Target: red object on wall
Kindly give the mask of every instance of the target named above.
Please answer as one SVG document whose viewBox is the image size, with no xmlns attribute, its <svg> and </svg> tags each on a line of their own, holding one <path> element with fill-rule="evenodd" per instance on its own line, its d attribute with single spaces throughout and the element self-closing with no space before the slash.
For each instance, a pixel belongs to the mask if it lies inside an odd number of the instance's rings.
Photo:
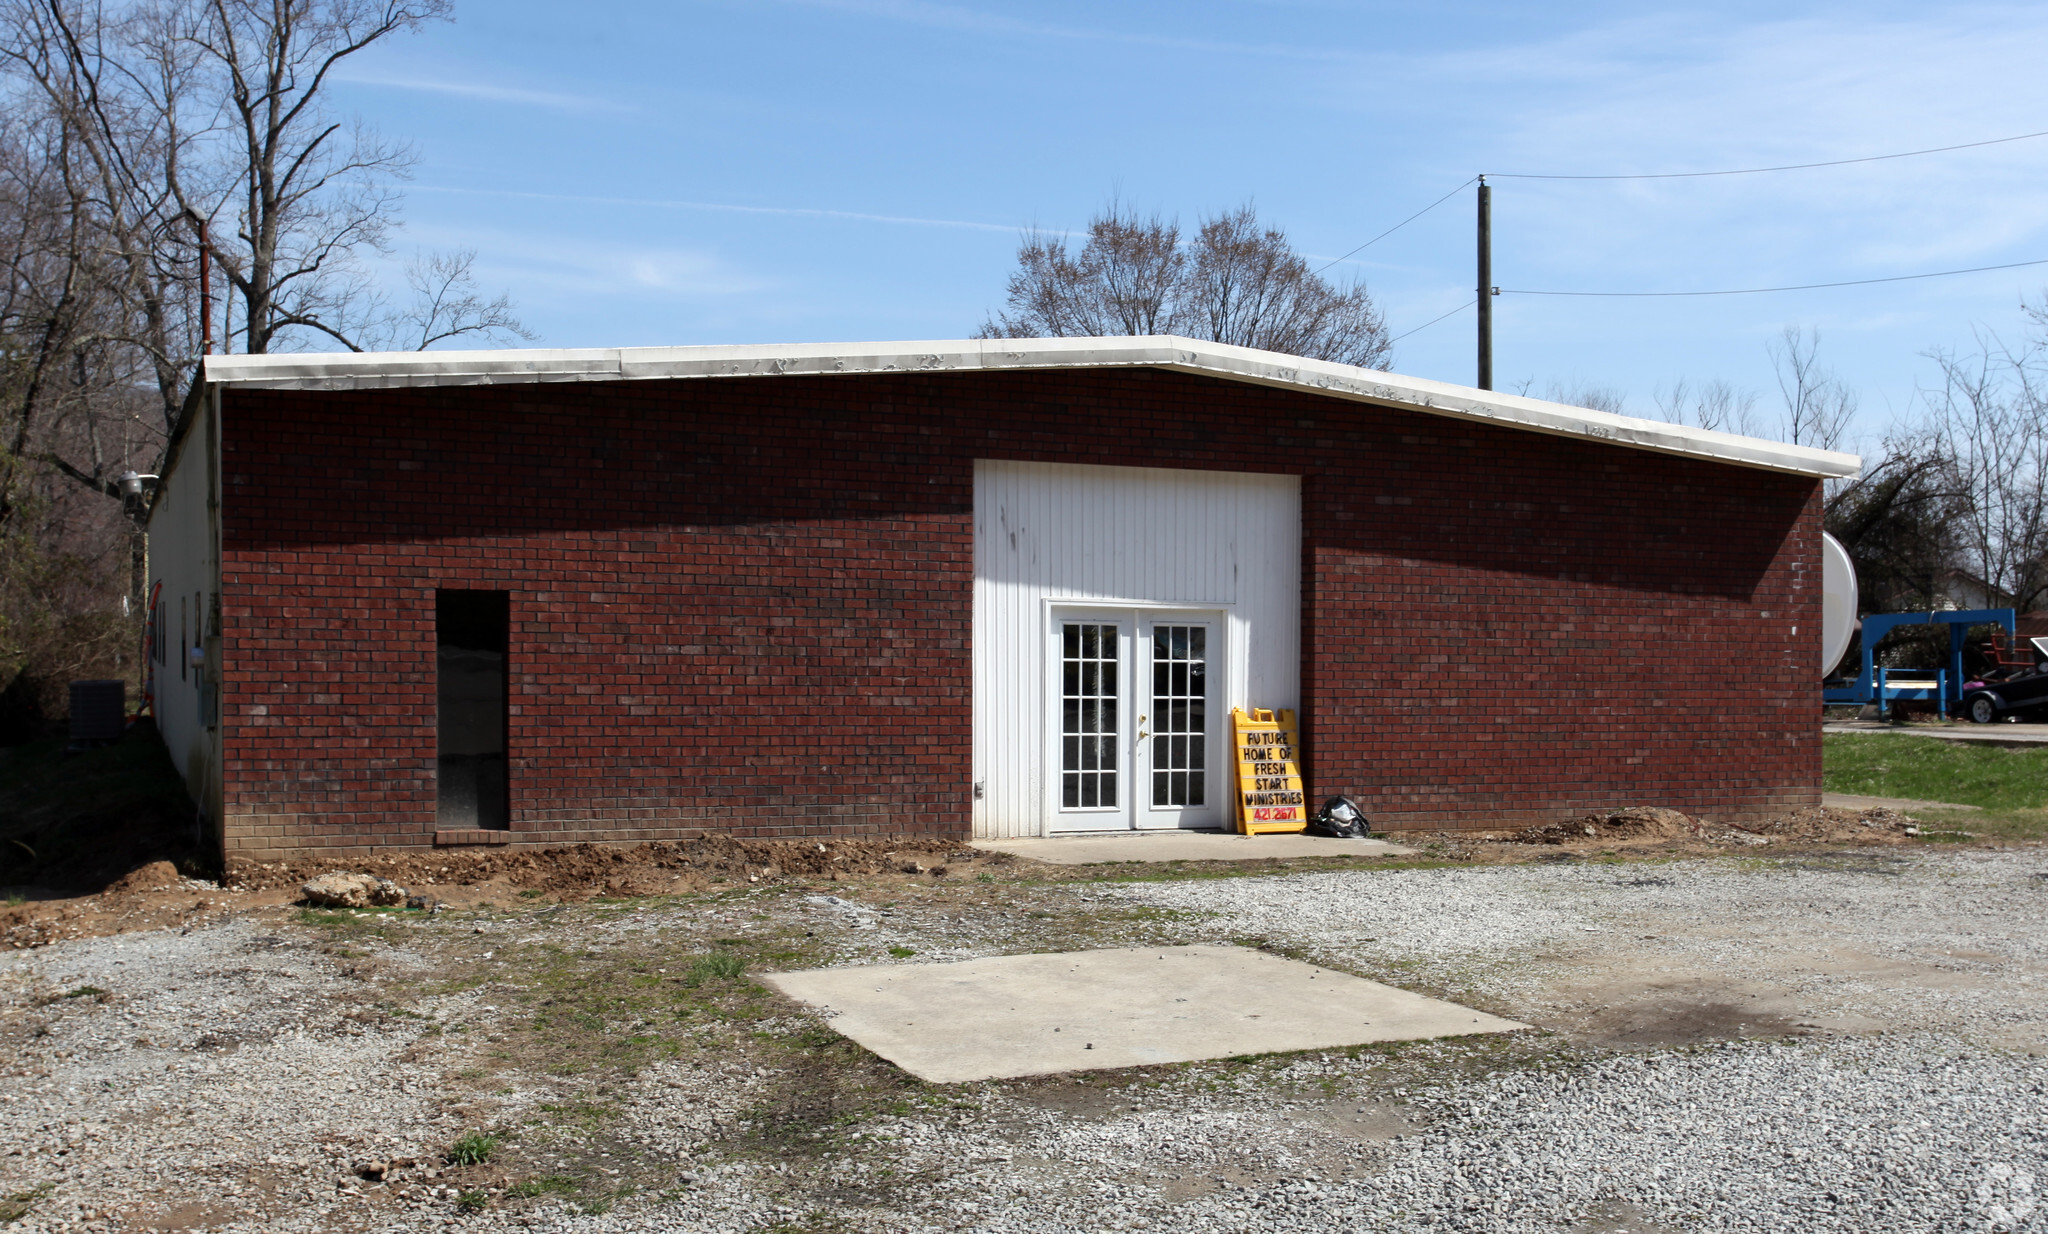
<svg viewBox="0 0 2048 1234">
<path fill-rule="evenodd" d="M 711 831 L 758 837 L 969 832 L 973 459 L 982 458 L 1300 474 L 1303 478 L 1303 739 L 1312 794 L 1349 793 L 1370 805 L 1376 826 L 1502 827 L 1639 802 L 1738 819 L 1819 802 L 1820 741 L 1811 713 L 1811 639 L 1791 633 L 1820 622 L 1818 480 L 1151 369 L 783 377 L 314 392 L 228 388 L 223 395 L 223 828 L 230 857 L 434 842 L 436 587 L 510 591 L 510 837 L 517 843 L 671 838 Z"/>
</svg>

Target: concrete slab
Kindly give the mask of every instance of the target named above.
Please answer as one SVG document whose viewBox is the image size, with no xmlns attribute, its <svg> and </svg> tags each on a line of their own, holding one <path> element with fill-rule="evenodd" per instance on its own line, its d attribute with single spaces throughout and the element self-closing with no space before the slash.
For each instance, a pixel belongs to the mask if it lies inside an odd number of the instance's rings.
<svg viewBox="0 0 2048 1234">
<path fill-rule="evenodd" d="M 1159 862 L 1193 860 L 1243 860 L 1312 857 L 1377 857 L 1409 854 L 1415 850 L 1380 840 L 1337 839 L 1299 834 L 1242 835 L 1231 833 L 1175 830 L 971 841 L 973 847 L 1010 853 L 1051 864 L 1075 865 L 1120 862 Z"/>
<path fill-rule="evenodd" d="M 1823 793 L 1824 806 L 1859 810 L 1877 808 L 1887 808 L 1902 812 L 1930 809 L 1953 810 L 1981 810 L 1977 806 L 1954 803 L 1856 794 Z"/>
<path fill-rule="evenodd" d="M 1519 1030 L 1529 1026 L 1334 971 L 1242 947 L 1200 945 L 1007 956 L 939 964 L 866 966 L 762 975 L 759 979 L 792 998 L 831 1011 L 834 1029 L 924 1080 L 945 1083 L 1192 1061 L 1240 1055 Z"/>
</svg>

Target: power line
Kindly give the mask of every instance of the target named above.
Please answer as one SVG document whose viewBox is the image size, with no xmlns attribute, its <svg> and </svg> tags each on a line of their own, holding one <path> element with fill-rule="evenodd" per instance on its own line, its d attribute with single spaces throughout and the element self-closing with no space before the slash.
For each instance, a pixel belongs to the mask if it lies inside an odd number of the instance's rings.
<svg viewBox="0 0 2048 1234">
<path fill-rule="evenodd" d="M 1331 267 L 1344 261 L 1390 235 L 1442 204 L 1479 177 L 1475 176 L 1463 181 L 1437 200 L 1369 240 L 1318 268 L 1313 272 L 1318 275 Z"/>
<path fill-rule="evenodd" d="M 1610 181 L 1700 178 L 1807 170 L 1895 160 L 1992 146 L 2048 137 L 2048 129 L 2007 137 L 1870 156 L 1773 166 L 1693 172 L 1604 174 L 1488 173 L 1495 178 L 1570 181 Z M 1761 294 L 1872 285 L 2048 265 L 2048 258 L 2030 261 L 1888 277 L 1772 287 L 1650 292 L 1628 292 L 1528 289 L 1497 289 L 1494 294 L 1612 298 L 1675 298 Z M 1317 275 L 1365 250 L 1438 207 L 1484 176 L 1474 176 L 1388 229 L 1314 270 Z M 1428 328 L 1478 303 L 1477 298 L 1388 340 L 1395 343 Z"/>
<path fill-rule="evenodd" d="M 1548 180 L 1642 180 L 1688 178 L 1757 174 L 1831 167 L 1899 159 L 2004 144 L 2048 136 L 2048 130 L 2020 135 L 1941 147 L 1879 155 L 1808 163 L 1753 168 L 1677 173 L 1606 174 L 1584 175 L 1521 173 L 1486 173 L 1497 178 L 1510 178 Z"/>
<path fill-rule="evenodd" d="M 1552 296 L 1645 298 L 1719 296 L 1757 294 L 1890 283 L 1973 273 L 2021 268 L 2048 264 L 2048 258 L 2015 263 L 1878 278 L 1799 285 L 1738 289 L 1633 292 L 1513 289 L 1502 288 L 1500 294 Z"/>
<path fill-rule="evenodd" d="M 1473 307 L 1477 302 L 1476 298 L 1466 303 L 1403 333 L 1389 340 L 1389 345 L 1423 330 L 1464 310 Z"/>
</svg>

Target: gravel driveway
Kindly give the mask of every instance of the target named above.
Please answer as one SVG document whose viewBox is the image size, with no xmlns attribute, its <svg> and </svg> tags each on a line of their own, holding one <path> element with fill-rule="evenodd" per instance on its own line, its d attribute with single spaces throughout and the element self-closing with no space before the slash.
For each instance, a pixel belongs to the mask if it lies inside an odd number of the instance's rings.
<svg viewBox="0 0 2048 1234">
<path fill-rule="evenodd" d="M 1983 1046 L 2048 1046 L 2048 853 L 1963 851 L 1936 855 L 1923 850 L 1761 860 L 1541 864 L 1151 884 L 1096 889 L 1092 894 L 1200 913 L 1214 937 L 1264 937 L 1354 971 L 1439 990 L 1482 1007 L 1607 1044 L 1682 1043 L 1748 1033 L 1941 1030 Z"/>
<path fill-rule="evenodd" d="M 12 1229 L 890 1231 L 1167 1229 L 1588 1231 L 2048 1229 L 2034 1189 L 2048 1184 L 2046 859 L 2032 851 L 1918 851 L 1776 860 L 1571 863 L 1107 884 L 966 886 L 856 912 L 862 891 L 842 884 L 837 903 L 782 892 L 420 922 L 353 940 L 282 915 L 51 946 L 0 958 L 0 1190 L 30 1210 Z M 567 1004 L 523 959 L 554 947 L 572 968 L 620 961 L 655 987 L 678 957 L 716 946 L 823 948 L 827 963 L 983 954 L 1105 942 L 1105 931 L 1160 941 L 1250 940 L 1542 1025 L 1549 1033 L 938 1088 L 906 1082 L 787 1006 L 735 983 L 719 1015 L 596 1022 L 591 1041 L 667 1040 L 666 1050 L 612 1071 L 521 1051 L 522 1026 Z M 458 1134 L 485 1124 L 508 1134 L 491 1164 L 462 1168 L 443 1159 Z"/>
</svg>

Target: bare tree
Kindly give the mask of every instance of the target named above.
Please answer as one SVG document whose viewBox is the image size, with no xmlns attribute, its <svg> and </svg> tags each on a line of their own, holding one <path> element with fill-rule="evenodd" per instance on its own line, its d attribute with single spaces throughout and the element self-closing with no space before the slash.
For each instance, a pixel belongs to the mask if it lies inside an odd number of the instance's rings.
<svg viewBox="0 0 2048 1234">
<path fill-rule="evenodd" d="M 1976 352 L 1964 356 L 1940 350 L 1931 354 L 1942 374 L 1942 388 L 1929 394 L 1940 446 L 1953 462 L 1963 498 L 1957 521 L 1965 565 L 2022 610 L 2036 606 L 2048 592 L 2048 404 L 2043 388 L 2044 340 L 2038 337 L 2015 349 L 1993 335 L 1980 332 Z M 2028 306 L 2038 326 L 2040 310 Z"/>
<path fill-rule="evenodd" d="M 1548 381 L 1540 394 L 1533 394 L 1535 378 L 1525 378 L 1515 384 L 1514 392 L 1520 396 L 1541 398 L 1546 401 L 1619 415 L 1627 415 L 1626 393 L 1620 388 L 1577 379 L 1566 381 L 1554 378 Z"/>
<path fill-rule="evenodd" d="M 1757 395 L 1736 388 L 1729 382 L 1716 378 L 1695 386 L 1681 378 L 1655 397 L 1660 416 L 1669 422 L 1748 436 L 1759 436 L 1762 431 L 1756 411 Z"/>
<path fill-rule="evenodd" d="M 1157 215 L 1141 216 L 1114 200 L 1090 222 L 1088 238 L 1078 255 L 1069 253 L 1065 237 L 1036 230 L 1026 233 L 1018 250 L 1018 269 L 1009 277 L 1008 312 L 983 328 L 982 337 L 1091 337 L 1169 333 L 1173 328 L 1174 295 L 1186 268 L 1177 225 Z"/>
<path fill-rule="evenodd" d="M 81 189 L 77 152 L 58 116 L 31 98 L 16 101 L 0 121 L 0 743 L 32 737 L 43 717 L 60 712 L 65 679 L 120 671 L 127 644 L 122 595 L 137 586 L 140 539 L 94 481 L 134 458 L 155 458 L 163 440 L 149 423 L 148 366 L 127 343 L 123 262 L 103 243 L 102 204 Z"/>
<path fill-rule="evenodd" d="M 1197 324 L 1199 335 L 1217 341 L 1373 368 L 1385 368 L 1391 360 L 1391 340 L 1383 320 L 1362 281 L 1341 289 L 1318 277 L 1278 228 L 1260 225 L 1250 204 L 1204 221 L 1197 238 L 1182 300 L 1183 312 Z"/>
<path fill-rule="evenodd" d="M 449 0 L 138 0 L 117 10 L 98 0 L 0 0 L 0 64 L 11 108 L 44 121 L 35 176 L 53 186 L 71 231 L 42 246 L 43 260 L 69 262 L 68 312 L 95 292 L 97 356 L 65 359 L 102 374 L 101 388 L 127 388 L 139 363 L 157 394 L 156 436 L 167 439 L 188 409 L 202 333 L 196 285 L 202 256 L 213 264 L 222 282 L 222 347 L 260 353 L 284 347 L 426 347 L 464 336 L 527 337 L 504 296 L 489 300 L 473 284 L 473 254 L 422 255 L 409 270 L 412 300 L 394 306 L 378 287 L 371 263 L 387 257 L 399 199 L 392 185 L 409 174 L 411 151 L 332 116 L 324 92 L 339 64 L 381 40 L 448 16 Z M 47 465 L 106 496 L 118 497 L 119 470 L 153 470 L 153 460 L 47 454 Z M 82 413 L 96 419 L 133 413 L 96 397 Z M 39 404 L 14 421 L 17 433 L 49 421 Z M 47 388 L 38 383 L 26 397 L 34 404 Z"/>
<path fill-rule="evenodd" d="M 1958 471 L 1938 434 L 1909 430 L 1890 437 L 1857 475 L 1827 498 L 1824 509 L 1824 528 L 1841 543 L 1855 564 L 1861 606 L 1866 612 L 1915 611 L 1935 608 L 1944 601 L 1943 577 L 1962 557 L 1967 495 Z"/>
<path fill-rule="evenodd" d="M 1756 396 L 1718 378 L 1696 385 L 1683 378 L 1655 392 L 1653 399 L 1658 417 L 1668 422 L 1752 436 L 1763 433 L 1756 411 Z M 1627 393 L 1618 387 L 1582 379 L 1549 379 L 1538 394 L 1535 377 L 1519 380 L 1513 387 L 1516 394 L 1618 415 L 1630 415 Z"/>
<path fill-rule="evenodd" d="M 395 185 L 411 176 L 412 148 L 332 116 L 324 90 L 339 65 L 382 40 L 451 16 L 450 0 L 188 0 L 156 11 L 140 24 L 135 46 L 148 75 L 133 74 L 165 128 L 163 180 L 185 219 L 207 225 L 207 244 L 243 309 L 235 331 L 248 353 L 272 351 L 286 339 L 364 350 L 408 339 L 417 347 L 472 334 L 526 336 L 503 297 L 490 302 L 475 293 L 470 275 L 473 253 L 423 258 L 408 274 L 415 299 L 394 310 L 376 291 L 364 260 L 387 255 L 400 195 Z"/>
<path fill-rule="evenodd" d="M 324 344 L 358 350 L 404 338 L 433 342 L 466 335 L 527 337 L 502 298 L 489 301 L 473 291 L 470 256 L 428 258 L 412 272 L 413 302 L 393 307 L 379 292 L 370 264 L 387 256 L 401 198 L 395 186 L 411 174 L 412 150 L 333 116 L 325 91 L 339 65 L 382 40 L 449 17 L 449 0 L 141 0 L 115 13 L 93 0 L 0 0 L 0 56 L 16 79 L 61 114 L 91 173 L 94 195 L 113 206 L 105 223 L 130 263 L 156 267 L 130 291 L 139 309 L 167 317 L 142 332 L 138 344 L 157 355 L 167 404 L 175 405 L 187 388 L 197 337 L 192 290 L 202 246 L 240 309 L 222 345 L 251 352 Z"/>
<path fill-rule="evenodd" d="M 411 305 L 389 318 L 393 328 L 404 333 L 387 335 L 377 343 L 382 350 L 426 350 L 449 339 L 478 334 L 514 336 L 528 341 L 536 337 L 515 316 L 509 293 L 486 299 L 477 287 L 473 272 L 475 250 L 460 251 L 417 255 L 407 267 L 407 280 L 413 294 Z"/>
<path fill-rule="evenodd" d="M 119 100 L 106 97 L 99 85 L 108 68 L 102 24 L 82 31 L 77 13 L 18 1 L 0 9 L 0 68 L 7 68 L 5 97 L 18 126 L 7 152 L 10 180 L 22 188 L 10 201 L 12 225 L 38 237 L 10 263 L 12 331 L 32 330 L 42 338 L 35 368 L 57 362 L 69 376 L 60 384 L 39 370 L 21 384 L 9 410 L 18 462 L 45 466 L 107 497 L 119 496 L 113 477 L 131 457 L 108 457 L 110 439 L 135 426 L 137 377 L 155 386 L 164 411 L 148 441 L 132 442 L 146 459 L 169 431 L 185 395 L 195 339 L 186 332 L 178 253 L 163 187 L 140 180 L 132 170 L 158 154 L 147 127 Z M 59 441 L 66 422 L 79 431 Z"/>
<path fill-rule="evenodd" d="M 1341 288 L 1320 277 L 1289 244 L 1282 230 L 1260 224 L 1250 205 L 1204 220 L 1192 242 L 1183 247 L 1179 222 L 1139 213 L 1114 200 L 1090 222 L 1088 239 L 1076 255 L 1063 238 L 1035 230 L 1019 243 L 1018 267 L 1009 280 L 1005 311 L 983 324 L 979 337 L 1067 337 L 1177 333 L 1215 341 L 1383 369 L 1391 362 L 1391 343 L 1382 317 L 1362 282 Z"/>
<path fill-rule="evenodd" d="M 338 67 L 373 44 L 448 16 L 449 0 L 0 0 L 0 292 L 0 544 L 9 555 L 7 583 L 35 575 L 30 559 L 77 573 L 121 558 L 121 474 L 158 471 L 164 446 L 193 407 L 203 333 L 197 284 L 203 260 L 215 268 L 224 347 L 259 352 L 308 347 L 425 348 L 463 337 L 527 337 L 506 300 L 477 290 L 471 253 L 419 256 L 407 272 L 411 296 L 390 300 L 379 285 L 412 152 L 333 115 L 326 92 Z M 25 662 L 0 629 L 0 686 Z M 130 588 L 139 588 L 139 541 L 128 528 Z M 32 585 L 6 591 L 31 606 L 53 589 Z M 9 609 L 0 621 L 24 630 L 42 617 Z M 89 514 L 72 499 L 84 493 L 100 503 Z M 120 599 L 118 584 L 93 603 Z"/>
<path fill-rule="evenodd" d="M 1858 398 L 1845 382 L 1818 364 L 1819 332 L 1787 325 L 1778 341 L 1765 345 L 1773 363 L 1784 404 L 1783 438 L 1792 444 L 1832 450 L 1839 446 L 1857 409 Z"/>
</svg>

